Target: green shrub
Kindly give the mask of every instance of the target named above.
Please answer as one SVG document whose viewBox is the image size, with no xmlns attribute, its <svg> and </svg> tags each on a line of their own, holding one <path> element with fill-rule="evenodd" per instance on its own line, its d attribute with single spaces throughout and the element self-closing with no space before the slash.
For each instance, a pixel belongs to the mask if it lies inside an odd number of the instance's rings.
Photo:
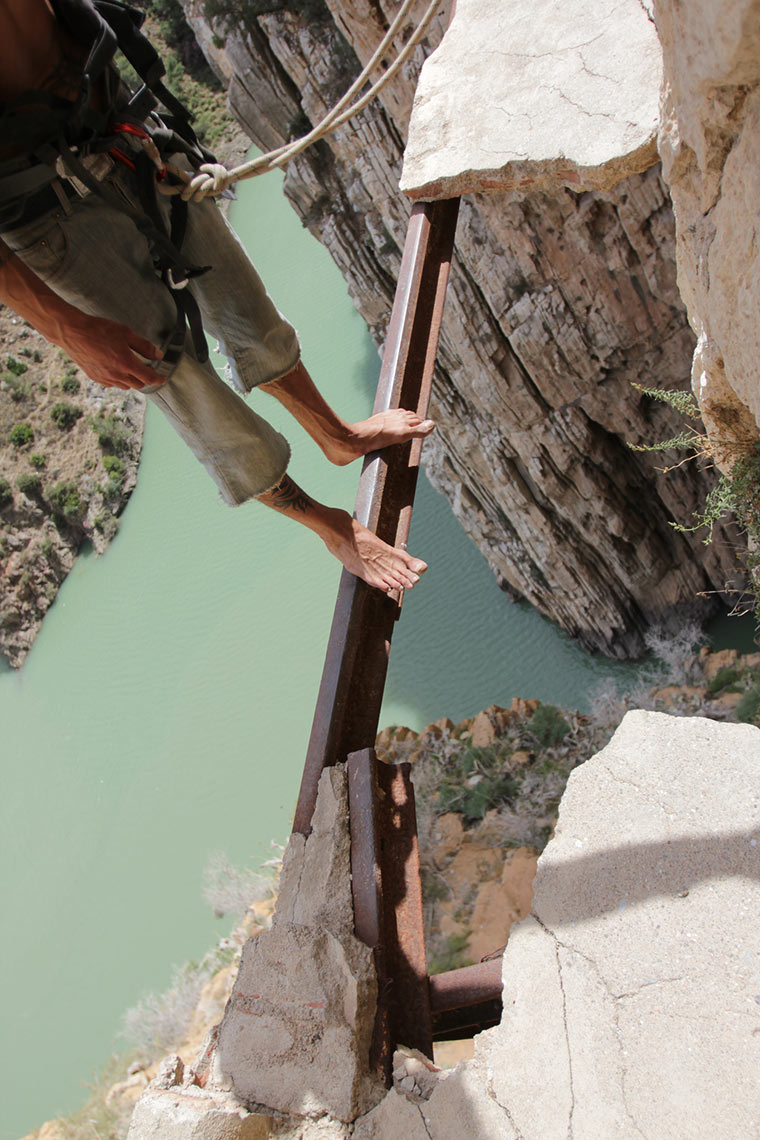
<svg viewBox="0 0 760 1140">
<path fill-rule="evenodd" d="M 23 495 L 30 497 L 35 497 L 41 493 L 41 479 L 38 473 L 23 473 L 16 478 L 16 485 Z"/>
<path fill-rule="evenodd" d="M 29 454 L 29 463 L 36 469 L 43 469 L 46 465 L 46 458 L 44 454 L 37 452 Z"/>
<path fill-rule="evenodd" d="M 124 452 L 130 437 L 130 433 L 121 421 L 117 419 L 115 415 L 99 413 L 88 422 L 98 438 L 99 445 L 102 449 L 112 455 Z"/>
<path fill-rule="evenodd" d="M 555 706 L 548 704 L 540 704 L 531 717 L 528 723 L 528 728 L 539 746 L 544 748 L 553 747 L 560 745 L 570 730 L 570 726 Z"/>
<path fill-rule="evenodd" d="M 80 381 L 75 374 L 65 374 L 61 381 L 61 388 L 66 394 L 73 395 L 80 391 L 81 385 Z"/>
<path fill-rule="evenodd" d="M 443 973 L 471 964 L 471 959 L 465 954 L 468 947 L 470 932 L 451 934 L 430 957 L 428 970 L 431 975 Z"/>
<path fill-rule="evenodd" d="M 17 376 L 21 376 L 28 370 L 26 365 L 18 361 L 12 356 L 8 356 L 6 360 L 6 366 L 7 370 Z"/>
<path fill-rule="evenodd" d="M 725 667 L 720 669 L 707 688 L 711 694 L 715 694 L 731 686 L 732 687 L 736 685 L 740 678 L 740 674 L 735 668 L 729 667 Z"/>
<path fill-rule="evenodd" d="M 0 380 L 10 395 L 12 400 L 18 403 L 23 401 L 29 396 L 29 382 L 10 372 L 5 371 L 0 377 Z"/>
<path fill-rule="evenodd" d="M 744 695 L 737 705 L 735 712 L 738 721 L 746 723 L 755 723 L 760 722 L 760 683 L 755 683 Z"/>
<path fill-rule="evenodd" d="M 104 455 L 102 459 L 103 465 L 113 482 L 118 482 L 123 478 L 126 469 L 124 461 L 116 455 Z"/>
<path fill-rule="evenodd" d="M 55 514 L 69 520 L 77 520 L 82 518 L 86 511 L 86 505 L 81 499 L 77 485 L 72 481 L 63 481 L 46 490 L 46 497 Z"/>
<path fill-rule="evenodd" d="M 26 423 L 19 423 L 12 428 L 9 437 L 10 441 L 15 447 L 20 448 L 29 445 L 34 439 L 34 433 L 30 424 Z"/>
<path fill-rule="evenodd" d="M 0 477 L 0 511 L 13 502 L 13 496 L 11 486 L 7 479 Z"/>
<path fill-rule="evenodd" d="M 63 402 L 57 402 L 50 410 L 50 416 L 53 421 L 61 431 L 69 431 L 83 414 L 82 410 L 79 406 Z"/>
</svg>

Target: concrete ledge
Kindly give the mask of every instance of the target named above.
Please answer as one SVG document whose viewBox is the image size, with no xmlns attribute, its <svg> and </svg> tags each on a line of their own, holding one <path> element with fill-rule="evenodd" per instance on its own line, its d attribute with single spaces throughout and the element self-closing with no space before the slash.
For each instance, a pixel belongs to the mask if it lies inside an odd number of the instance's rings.
<svg viewBox="0 0 760 1140">
<path fill-rule="evenodd" d="M 626 177 L 657 162 L 656 140 L 661 72 L 660 48 L 647 0 L 606 0 L 594 5 L 582 0 L 537 0 L 529 6 L 506 5 L 500 0 L 458 0 L 456 14 L 442 43 L 424 65 L 416 92 L 400 187 L 413 198 L 434 199 L 487 190 L 555 190 L 562 185 L 577 190 L 607 190 Z"/>
</svg>

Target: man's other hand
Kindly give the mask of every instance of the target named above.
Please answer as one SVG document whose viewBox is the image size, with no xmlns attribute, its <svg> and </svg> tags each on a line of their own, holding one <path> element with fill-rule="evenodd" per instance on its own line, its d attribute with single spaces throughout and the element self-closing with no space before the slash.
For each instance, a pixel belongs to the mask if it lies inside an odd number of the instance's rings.
<svg viewBox="0 0 760 1140">
<path fill-rule="evenodd" d="M 150 362 L 162 359 L 162 352 L 150 342 L 126 326 L 103 318 L 91 317 L 86 319 L 81 329 L 69 330 L 65 348 L 77 365 L 94 381 L 104 386 L 125 389 L 139 389 L 164 383 L 165 378 L 150 366 Z"/>
</svg>

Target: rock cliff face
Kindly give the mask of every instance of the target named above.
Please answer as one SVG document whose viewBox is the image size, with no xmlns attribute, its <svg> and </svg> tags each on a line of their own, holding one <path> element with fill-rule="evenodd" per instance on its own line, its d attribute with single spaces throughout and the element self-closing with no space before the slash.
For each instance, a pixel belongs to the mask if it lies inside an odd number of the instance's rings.
<svg viewBox="0 0 760 1140">
<path fill-rule="evenodd" d="M 627 448 L 673 436 L 681 426 L 671 411 L 640 396 L 631 386 L 688 387 L 694 339 L 676 288 L 672 208 L 656 165 L 607 191 L 476 195 L 463 201 L 433 403 L 439 431 L 425 449 L 425 469 L 485 556 L 504 590 L 526 598 L 588 647 L 622 657 L 642 650 L 642 633 L 650 623 L 673 624 L 688 610 L 706 614 L 714 603 L 696 599 L 697 592 L 724 588 L 734 560 L 722 534 L 711 548 L 672 529 L 670 521 L 687 522 L 710 484 L 693 464 L 665 476 L 655 469 L 662 461 Z M 408 67 L 363 114 L 290 165 L 284 190 L 307 226 L 329 248 L 378 346 L 385 334 L 410 205 L 398 191 L 398 179 L 415 82 L 424 55 L 443 33 L 439 20 Z M 207 23 L 203 0 L 184 0 L 189 19 L 215 68 L 229 81 L 229 104 L 252 139 L 266 150 L 315 123 L 345 89 L 387 28 L 392 7 L 381 0 L 334 0 L 317 16 L 283 10 L 245 19 L 245 5 L 226 5 L 238 14 Z"/>
<path fill-rule="evenodd" d="M 679 284 L 698 338 L 693 380 L 707 426 L 717 445 L 718 458 L 727 469 L 732 465 L 732 448 L 721 448 L 721 443 L 757 438 L 760 431 L 760 335 L 757 318 L 760 301 L 760 255 L 757 244 L 756 208 L 760 174 L 760 4 L 755 0 L 730 0 L 721 6 L 719 20 L 712 0 L 701 0 L 686 13 L 673 0 L 656 0 L 655 15 L 663 50 L 664 78 L 659 146 L 676 211 Z"/>
</svg>

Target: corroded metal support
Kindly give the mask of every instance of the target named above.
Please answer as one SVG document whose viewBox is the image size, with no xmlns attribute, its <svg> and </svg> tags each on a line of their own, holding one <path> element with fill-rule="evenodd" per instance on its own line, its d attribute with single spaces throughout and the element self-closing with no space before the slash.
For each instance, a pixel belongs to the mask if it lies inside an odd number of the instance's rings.
<svg viewBox="0 0 760 1140">
<path fill-rule="evenodd" d="M 409 764 L 388 765 L 378 762 L 373 749 L 364 749 L 348 756 L 348 772 L 352 885 L 356 935 L 374 951 L 378 982 L 378 1001 L 371 1056 L 372 1065 L 390 1087 L 393 1051 L 398 1043 L 413 1047 L 432 1057 L 432 1023 L 426 961 L 415 806 Z"/>
<path fill-rule="evenodd" d="M 308 835 L 322 768 L 345 760 L 349 753 L 375 744 L 393 627 L 399 613 L 400 599 L 389 597 L 344 571 L 341 578 L 293 828 L 297 832 Z M 374 411 L 403 407 L 427 415 L 455 231 L 459 199 L 419 204 L 413 206 L 386 344 Z M 399 545 L 407 541 L 421 452 L 421 440 L 366 456 L 355 507 L 356 518 L 390 544 Z"/>
<path fill-rule="evenodd" d="M 431 976 L 429 980 L 430 1003 L 433 1019 L 433 1041 L 465 1038 L 499 1023 L 502 1011 L 502 963 L 500 957 L 479 964 Z"/>
</svg>

